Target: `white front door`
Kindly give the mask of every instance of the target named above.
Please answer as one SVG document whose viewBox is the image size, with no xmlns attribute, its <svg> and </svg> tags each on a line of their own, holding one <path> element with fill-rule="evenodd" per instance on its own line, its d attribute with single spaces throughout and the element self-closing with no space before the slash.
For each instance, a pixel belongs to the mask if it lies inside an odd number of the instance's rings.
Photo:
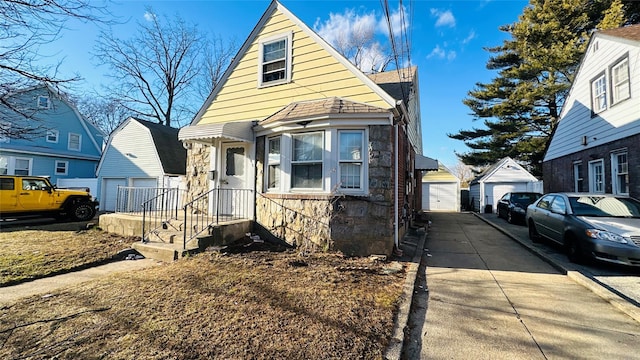
<svg viewBox="0 0 640 360">
<path fill-rule="evenodd" d="M 245 218 L 249 211 L 250 192 L 248 180 L 250 171 L 248 154 L 249 148 L 248 144 L 239 142 L 234 143 L 223 143 L 221 147 L 221 164 L 219 184 L 220 189 L 219 198 L 217 198 L 217 206 L 219 214 L 236 218 Z"/>
</svg>

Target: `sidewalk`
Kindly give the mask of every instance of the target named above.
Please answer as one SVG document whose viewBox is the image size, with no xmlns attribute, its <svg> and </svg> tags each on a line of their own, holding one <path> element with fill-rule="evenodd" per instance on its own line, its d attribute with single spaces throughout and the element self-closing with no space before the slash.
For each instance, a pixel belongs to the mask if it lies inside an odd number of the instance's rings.
<svg viewBox="0 0 640 360">
<path fill-rule="evenodd" d="M 407 353 L 409 359 L 546 359 L 551 358 L 574 359 L 640 359 L 637 345 L 640 338 L 640 324 L 621 312 L 584 287 L 576 283 L 505 235 L 472 214 L 464 213 L 452 214 L 431 213 L 432 225 L 425 244 L 426 280 L 428 287 L 428 303 L 422 327 L 412 332 L 422 334 L 419 353 Z"/>
<path fill-rule="evenodd" d="M 126 260 L 118 261 L 82 270 L 36 280 L 1 288 L 0 295 L 0 306 L 12 302 L 21 298 L 38 294 L 45 295 L 58 289 L 103 277 L 109 274 L 117 272 L 127 272 L 157 265 L 157 261 L 150 259 L 142 259 L 138 260 Z"/>
</svg>

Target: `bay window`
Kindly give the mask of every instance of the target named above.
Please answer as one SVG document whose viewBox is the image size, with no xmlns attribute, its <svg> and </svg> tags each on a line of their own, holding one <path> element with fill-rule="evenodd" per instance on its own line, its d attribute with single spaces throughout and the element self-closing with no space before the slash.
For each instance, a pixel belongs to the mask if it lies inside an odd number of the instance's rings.
<svg viewBox="0 0 640 360">
<path fill-rule="evenodd" d="M 323 132 L 296 134 L 292 135 L 293 147 L 293 151 L 291 163 L 292 172 L 291 183 L 291 188 L 298 188 L 321 189 L 322 185 L 323 171 L 322 172 L 323 158 L 322 154 L 324 149 L 323 142 Z"/>
<path fill-rule="evenodd" d="M 339 170 L 340 188 L 347 189 L 362 189 L 363 168 L 362 164 L 364 144 L 363 143 L 364 136 L 363 131 L 339 131 Z"/>
</svg>

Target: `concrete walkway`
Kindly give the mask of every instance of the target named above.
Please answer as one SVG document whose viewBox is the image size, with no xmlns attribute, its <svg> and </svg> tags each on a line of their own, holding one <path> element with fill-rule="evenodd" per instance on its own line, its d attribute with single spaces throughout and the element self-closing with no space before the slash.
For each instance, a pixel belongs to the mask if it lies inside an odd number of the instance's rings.
<svg viewBox="0 0 640 360">
<path fill-rule="evenodd" d="M 464 213 L 451 214 L 431 213 L 432 225 L 425 244 L 426 282 L 428 289 L 428 301 L 422 324 L 413 324 L 422 335 L 419 346 L 407 350 L 406 358 L 418 359 L 640 359 L 640 324 L 621 312 L 589 290 L 573 281 L 505 235 L 472 214 Z"/>
<path fill-rule="evenodd" d="M 150 259 L 141 259 L 139 260 L 124 260 L 93 267 L 83 270 L 35 280 L 12 286 L 4 287 L 0 288 L 0 306 L 14 302 L 21 298 L 36 295 L 45 295 L 61 288 L 71 286 L 88 281 L 103 277 L 112 273 L 123 272 L 131 272 L 158 264 L 157 261 Z"/>
</svg>

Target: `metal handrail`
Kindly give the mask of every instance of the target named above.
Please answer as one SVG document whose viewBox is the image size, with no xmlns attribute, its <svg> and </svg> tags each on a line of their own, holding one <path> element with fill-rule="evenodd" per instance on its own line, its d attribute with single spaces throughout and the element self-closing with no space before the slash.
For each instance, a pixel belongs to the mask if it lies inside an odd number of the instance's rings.
<svg viewBox="0 0 640 360">
<path fill-rule="evenodd" d="M 180 206 L 180 201 L 184 190 L 176 188 L 157 188 L 156 190 L 161 191 L 159 194 L 141 203 L 143 220 L 142 225 L 142 241 L 146 243 L 148 234 L 160 228 L 165 228 L 171 219 L 177 219 Z M 151 218 L 152 223 L 149 226 L 149 231 L 146 231 L 147 223 L 147 213 Z"/>
<path fill-rule="evenodd" d="M 184 216 L 183 248 L 186 248 L 186 244 L 206 230 L 210 230 L 212 226 L 217 225 L 222 221 L 227 221 L 250 218 L 253 208 L 251 203 L 253 190 L 249 189 L 226 189 L 217 187 L 199 195 L 183 206 Z"/>
</svg>

